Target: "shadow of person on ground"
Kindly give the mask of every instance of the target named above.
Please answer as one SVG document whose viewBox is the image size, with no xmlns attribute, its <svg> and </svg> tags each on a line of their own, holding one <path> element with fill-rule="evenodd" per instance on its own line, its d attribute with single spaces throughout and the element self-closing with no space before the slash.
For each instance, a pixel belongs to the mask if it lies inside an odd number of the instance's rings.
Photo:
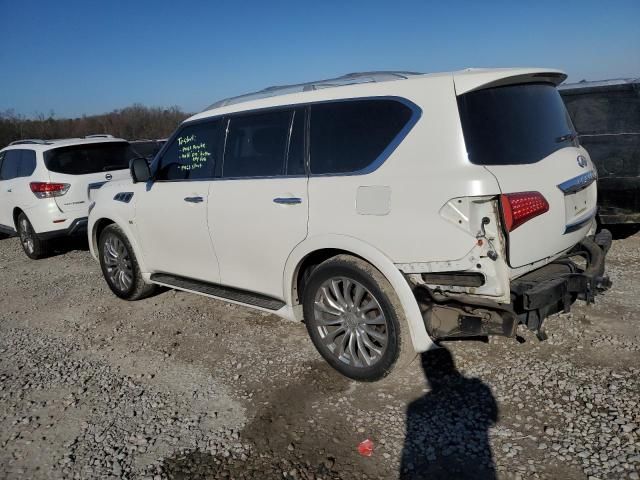
<svg viewBox="0 0 640 480">
<path fill-rule="evenodd" d="M 421 354 L 421 361 L 430 391 L 410 404 L 407 410 L 405 442 L 401 459 L 400 480 L 437 479 L 475 479 L 488 480 L 497 478 L 488 436 L 489 428 L 498 421 L 498 407 L 490 388 L 477 378 L 467 378 L 457 371 L 451 354 L 445 347 Z"/>
</svg>

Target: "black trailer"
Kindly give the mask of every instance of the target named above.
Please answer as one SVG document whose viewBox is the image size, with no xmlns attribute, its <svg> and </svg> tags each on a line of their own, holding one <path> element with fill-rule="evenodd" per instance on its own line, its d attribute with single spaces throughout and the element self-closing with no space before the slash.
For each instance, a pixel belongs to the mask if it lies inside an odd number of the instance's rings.
<svg viewBox="0 0 640 480">
<path fill-rule="evenodd" d="M 599 219 L 602 224 L 640 223 L 640 78 L 634 79 L 613 80 L 567 84 L 560 87 L 560 91 L 579 136 L 580 143 L 587 149 L 597 168 L 599 177 Z"/>
</svg>

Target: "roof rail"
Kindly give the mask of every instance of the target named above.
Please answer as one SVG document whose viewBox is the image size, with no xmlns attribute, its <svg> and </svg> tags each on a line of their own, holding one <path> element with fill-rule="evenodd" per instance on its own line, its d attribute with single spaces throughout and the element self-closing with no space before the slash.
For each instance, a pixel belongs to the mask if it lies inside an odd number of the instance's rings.
<svg viewBox="0 0 640 480">
<path fill-rule="evenodd" d="M 330 88 L 363 83 L 375 83 L 387 81 L 406 79 L 418 75 L 422 74 L 418 72 L 398 71 L 373 71 L 369 72 L 361 72 L 351 73 L 335 78 L 290 85 L 276 86 L 272 86 L 259 91 L 229 98 L 218 101 L 207 107 L 204 111 L 229 105 L 255 100 L 294 93 L 310 91 L 326 88 Z"/>
<path fill-rule="evenodd" d="M 39 139 L 25 139 L 21 140 L 17 140 L 10 143 L 9 142 L 10 147 L 12 145 L 33 144 L 37 144 L 46 145 L 51 143 L 50 141 Z"/>
<path fill-rule="evenodd" d="M 90 134 L 92 135 L 86 135 L 84 138 L 90 139 L 88 138 L 114 138 L 114 136 L 110 134 Z"/>
</svg>

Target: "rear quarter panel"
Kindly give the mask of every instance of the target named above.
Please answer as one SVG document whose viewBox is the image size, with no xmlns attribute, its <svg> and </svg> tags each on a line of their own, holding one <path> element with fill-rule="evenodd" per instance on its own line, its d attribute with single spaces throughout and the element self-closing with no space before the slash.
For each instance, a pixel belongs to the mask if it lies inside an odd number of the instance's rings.
<svg viewBox="0 0 640 480">
<path fill-rule="evenodd" d="M 474 236 L 461 230 L 440 216 L 439 211 L 448 200 L 456 197 L 490 195 L 500 193 L 495 178 L 483 168 L 469 163 L 462 134 L 452 76 L 444 76 L 427 79 L 407 80 L 395 83 L 393 90 L 385 91 L 382 83 L 376 90 L 378 95 L 401 96 L 421 108 L 421 117 L 403 141 L 378 169 L 365 175 L 349 175 L 311 176 L 309 183 L 309 237 L 333 233 L 349 236 L 364 240 L 396 263 L 425 262 L 461 259 L 473 248 L 476 240 Z M 357 201 L 359 187 L 385 187 L 389 195 L 389 206 L 385 214 L 369 215 L 358 212 Z"/>
</svg>

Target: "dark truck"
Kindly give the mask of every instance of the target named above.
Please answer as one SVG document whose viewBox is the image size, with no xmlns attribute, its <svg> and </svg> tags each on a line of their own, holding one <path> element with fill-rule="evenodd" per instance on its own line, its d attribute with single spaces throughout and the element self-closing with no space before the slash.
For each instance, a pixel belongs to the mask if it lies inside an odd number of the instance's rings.
<svg viewBox="0 0 640 480">
<path fill-rule="evenodd" d="M 598 170 L 599 220 L 601 224 L 640 224 L 640 78 L 591 82 L 583 81 L 579 83 L 562 85 L 559 89 L 579 136 L 579 141 L 588 151 Z"/>
</svg>

